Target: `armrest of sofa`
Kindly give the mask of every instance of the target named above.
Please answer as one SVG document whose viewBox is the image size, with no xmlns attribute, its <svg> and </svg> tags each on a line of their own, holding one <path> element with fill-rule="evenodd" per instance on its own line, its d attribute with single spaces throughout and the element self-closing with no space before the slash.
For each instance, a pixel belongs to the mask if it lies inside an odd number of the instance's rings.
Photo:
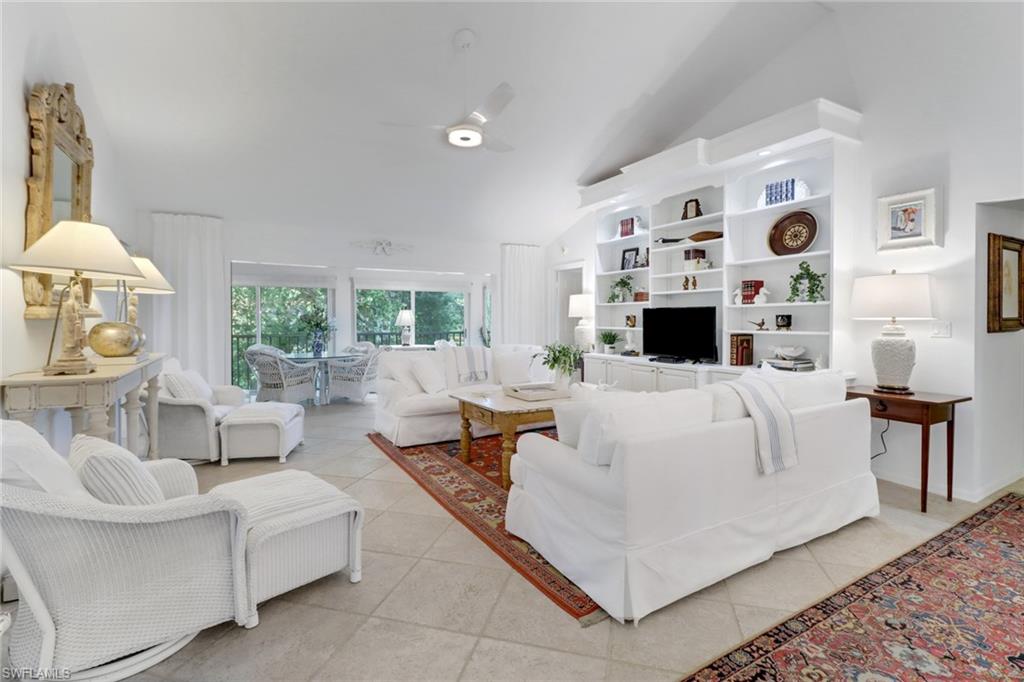
<svg viewBox="0 0 1024 682">
<path fill-rule="evenodd" d="M 376 382 L 376 391 L 378 395 L 378 408 L 384 409 L 388 408 L 409 395 L 408 391 L 398 382 L 392 379 L 388 379 L 378 378 Z"/>
<path fill-rule="evenodd" d="M 547 437 L 534 433 L 526 433 L 518 440 L 516 457 L 522 458 L 522 462 L 530 469 L 538 470 L 548 481 L 569 490 L 578 492 L 606 505 L 619 509 L 623 508 L 623 499 L 621 485 L 611 474 L 610 467 L 593 465 L 583 461 L 576 449 Z"/>
<path fill-rule="evenodd" d="M 198 486 L 196 474 L 192 466 L 183 460 L 177 459 L 158 459 L 160 460 L 142 461 L 143 465 L 155 478 L 166 499 L 170 499 L 198 494 Z"/>
<path fill-rule="evenodd" d="M 248 392 L 239 387 L 231 385 L 211 386 L 213 391 L 214 403 L 219 405 L 238 406 L 245 404 L 248 399 Z"/>
</svg>

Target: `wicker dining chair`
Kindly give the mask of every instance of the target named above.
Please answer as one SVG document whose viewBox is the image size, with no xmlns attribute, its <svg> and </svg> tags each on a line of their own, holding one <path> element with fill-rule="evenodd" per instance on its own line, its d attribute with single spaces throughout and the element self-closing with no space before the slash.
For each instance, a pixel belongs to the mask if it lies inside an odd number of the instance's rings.
<svg viewBox="0 0 1024 682">
<path fill-rule="evenodd" d="M 279 349 L 260 344 L 249 347 L 244 354 L 247 362 L 258 377 L 257 402 L 275 401 L 296 403 L 316 399 L 316 382 L 318 362 L 300 363 L 287 359 Z"/>
<path fill-rule="evenodd" d="M 329 375 L 329 401 L 337 397 L 347 398 L 353 400 L 365 401 L 366 396 L 374 389 L 377 377 L 377 370 L 380 354 L 390 349 L 375 349 L 365 355 L 353 358 L 332 360 L 327 363 Z"/>
</svg>

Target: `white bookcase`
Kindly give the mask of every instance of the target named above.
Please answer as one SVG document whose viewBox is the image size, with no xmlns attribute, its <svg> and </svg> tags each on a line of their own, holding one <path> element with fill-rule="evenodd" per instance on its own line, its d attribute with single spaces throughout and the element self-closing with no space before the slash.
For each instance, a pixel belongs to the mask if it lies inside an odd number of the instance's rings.
<svg viewBox="0 0 1024 682">
<path fill-rule="evenodd" d="M 643 346 L 642 312 L 645 307 L 716 306 L 719 362 L 708 370 L 729 373 L 744 369 L 729 366 L 730 335 L 736 333 L 753 334 L 754 362 L 771 355 L 775 346 L 804 346 L 807 356 L 829 367 L 833 353 L 833 308 L 831 304 L 834 231 L 834 159 L 832 142 L 828 140 L 790 149 L 776 158 L 759 158 L 708 170 L 705 184 L 692 174 L 676 186 L 641 195 L 630 205 L 605 208 L 598 213 L 594 288 L 596 305 L 595 324 L 598 333 L 611 329 L 625 338 L 627 314 L 638 316 L 633 339 L 640 350 Z M 795 210 L 808 210 L 817 219 L 817 238 L 804 253 L 779 257 L 769 249 L 768 233 L 779 218 Z M 826 301 L 787 303 L 790 278 L 806 260 L 814 271 L 825 274 Z M 757 200 L 768 183 L 794 177 L 808 184 L 808 198 L 759 208 Z M 634 290 L 642 288 L 651 294 L 648 302 L 607 303 L 613 282 L 626 273 L 633 277 Z M 763 280 L 769 293 L 766 304 L 734 304 L 733 293 L 744 280 Z M 621 266 L 624 248 L 650 249 L 650 267 L 624 272 Z M 712 264 L 704 271 L 684 271 L 684 250 L 702 248 Z M 722 231 L 722 238 L 699 242 L 661 243 L 659 239 L 687 237 L 699 231 Z M 639 215 L 642 229 L 631 237 L 619 238 L 619 220 Z M 698 198 L 703 215 L 682 221 L 684 203 Z M 792 328 L 788 331 L 775 330 L 776 314 L 792 315 Z M 590 362 L 611 362 L 611 356 L 591 355 Z M 614 368 L 594 365 L 594 371 L 611 372 Z M 752 323 L 763 319 L 767 325 L 761 331 Z M 613 371 L 624 372 L 638 368 L 624 366 Z M 683 287 L 683 276 L 689 280 L 689 286 Z"/>
</svg>

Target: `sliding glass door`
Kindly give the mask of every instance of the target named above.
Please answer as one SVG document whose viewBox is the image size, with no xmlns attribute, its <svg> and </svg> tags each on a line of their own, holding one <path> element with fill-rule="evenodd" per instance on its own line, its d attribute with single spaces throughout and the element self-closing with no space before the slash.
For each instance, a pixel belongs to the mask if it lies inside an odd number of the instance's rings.
<svg viewBox="0 0 1024 682">
<path fill-rule="evenodd" d="M 412 344 L 429 345 L 438 340 L 447 340 L 460 345 L 464 343 L 466 334 L 467 296 L 466 291 L 437 291 L 400 288 L 357 288 L 355 292 L 355 326 L 357 341 L 369 341 L 379 345 L 397 345 L 401 343 L 402 329 L 394 324 L 400 310 L 409 309 L 413 311 Z"/>
</svg>

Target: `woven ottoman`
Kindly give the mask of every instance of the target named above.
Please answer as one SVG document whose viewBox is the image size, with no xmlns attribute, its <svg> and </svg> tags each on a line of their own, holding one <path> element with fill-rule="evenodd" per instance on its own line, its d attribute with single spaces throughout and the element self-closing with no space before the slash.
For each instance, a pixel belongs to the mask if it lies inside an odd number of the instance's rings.
<svg viewBox="0 0 1024 682">
<path fill-rule="evenodd" d="M 219 485 L 210 490 L 209 495 L 230 499 L 246 508 L 248 527 L 245 556 L 251 618 L 246 627 L 257 625 L 256 604 L 341 570 L 349 568 L 349 582 L 358 583 L 361 579 L 361 536 L 364 512 L 359 501 L 306 471 L 286 470 Z"/>
<path fill-rule="evenodd" d="M 226 466 L 230 459 L 245 458 L 276 457 L 281 462 L 285 462 L 288 454 L 303 441 L 304 408 L 299 404 L 274 402 L 261 402 L 241 405 L 224 417 L 219 425 L 220 441 L 220 464 Z"/>
</svg>

